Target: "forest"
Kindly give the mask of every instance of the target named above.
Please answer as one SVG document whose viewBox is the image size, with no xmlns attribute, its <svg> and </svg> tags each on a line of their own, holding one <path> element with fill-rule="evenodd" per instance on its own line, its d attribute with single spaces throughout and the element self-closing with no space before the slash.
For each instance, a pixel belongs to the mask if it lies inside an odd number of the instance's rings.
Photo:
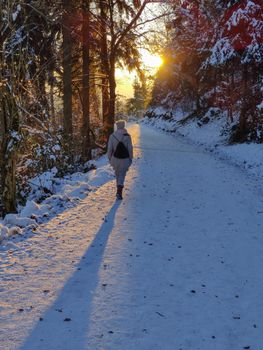
<svg viewBox="0 0 263 350">
<path fill-rule="evenodd" d="M 0 349 L 9 350 L 262 350 L 263 241 L 263 0 L 0 0 Z"/>
<path fill-rule="evenodd" d="M 126 113 L 136 113 L 136 108 L 143 109 L 148 116 L 155 117 L 154 108 L 160 106 L 168 110 L 164 118 L 172 118 L 171 111 L 182 110 L 186 119 L 198 118 L 205 123 L 204 114 L 212 107 L 216 117 L 226 116 L 230 142 L 263 142 L 262 98 L 263 60 L 262 40 L 263 28 L 261 0 L 248 1 L 206 0 L 141 1 L 111 0 L 64 0 L 55 2 L 46 0 L 2 0 L 0 6 L 0 163 L 1 172 L 0 197 L 2 214 L 16 212 L 18 204 L 24 204 L 30 190 L 29 181 L 37 175 L 54 168 L 58 177 L 78 170 L 89 171 L 87 160 L 104 152 L 116 118 L 116 68 L 121 67 L 137 71 L 138 78 L 135 83 L 134 97 Z M 151 49 L 161 54 L 163 62 L 155 77 L 151 77 L 153 83 L 148 85 L 141 65 L 140 46 L 148 47 L 150 41 Z M 150 19 L 144 16 L 145 8 L 157 3 L 160 9 L 153 8 L 153 14 Z M 162 19 L 161 31 L 154 29 L 155 21 Z"/>
<path fill-rule="evenodd" d="M 199 119 L 200 126 L 210 121 L 205 115 L 210 109 L 212 118 L 226 118 L 226 131 L 229 136 L 229 143 L 258 142 L 263 143 L 263 116 L 262 112 L 263 52 L 263 6 L 261 0 L 242 0 L 240 1 L 184 1 L 173 6 L 173 18 L 166 22 L 166 26 L 168 39 L 164 54 L 164 63 L 158 72 L 152 94 L 151 104 L 153 109 L 148 112 L 149 117 L 154 117 L 154 107 L 161 106 L 168 111 L 162 116 L 166 119 L 172 118 L 173 113 L 181 112 L 185 115 L 181 123 L 193 118 Z"/>
</svg>

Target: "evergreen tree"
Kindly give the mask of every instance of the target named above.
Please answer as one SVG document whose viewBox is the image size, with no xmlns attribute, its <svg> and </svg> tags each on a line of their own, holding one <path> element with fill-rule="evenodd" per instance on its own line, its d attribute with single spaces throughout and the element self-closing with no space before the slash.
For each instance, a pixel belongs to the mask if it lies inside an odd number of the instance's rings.
<svg viewBox="0 0 263 350">
<path fill-rule="evenodd" d="M 260 88 L 262 77 L 262 23 L 263 3 L 258 0 L 251 1 L 244 0 L 239 2 L 219 1 L 214 2 L 210 1 L 185 1 L 173 3 L 173 16 L 167 24 L 167 28 L 169 32 L 170 41 L 164 50 L 165 63 L 159 70 L 153 89 L 152 106 L 159 103 L 168 108 L 179 108 L 190 115 L 201 118 L 209 108 L 219 108 L 222 116 L 227 113 L 228 117 L 228 124 L 233 126 L 231 141 L 237 141 L 242 142 L 250 140 L 263 141 L 262 132 L 263 123 L 258 106 L 262 100 Z"/>
<path fill-rule="evenodd" d="M 127 109 L 129 114 L 131 115 L 138 116 L 136 117 L 142 116 L 145 111 L 147 100 L 147 93 L 146 84 L 144 80 L 143 79 L 141 83 L 137 77 L 134 80 L 133 86 L 134 94 L 133 98 L 129 99 L 127 103 Z"/>
</svg>

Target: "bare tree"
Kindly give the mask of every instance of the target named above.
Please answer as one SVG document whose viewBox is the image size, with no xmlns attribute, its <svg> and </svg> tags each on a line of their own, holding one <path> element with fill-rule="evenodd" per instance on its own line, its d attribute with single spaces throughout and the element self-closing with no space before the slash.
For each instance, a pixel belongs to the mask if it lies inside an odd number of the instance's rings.
<svg viewBox="0 0 263 350">
<path fill-rule="evenodd" d="M 83 152 L 82 152 L 84 160 L 89 160 L 91 155 L 90 134 L 90 43 L 91 39 L 90 32 L 90 0 L 82 0 L 82 38 L 83 42 L 82 51 L 82 99 L 83 121 L 83 128 L 82 132 L 83 136 Z"/>
<path fill-rule="evenodd" d="M 63 11 L 62 18 L 62 31 L 63 41 L 62 45 L 63 57 L 63 106 L 64 116 L 63 114 L 64 131 L 69 140 L 71 139 L 72 131 L 72 72 L 72 49 L 73 45 L 72 40 L 72 29 L 70 23 L 70 17 L 72 14 L 73 6 L 71 0 L 62 0 Z"/>
</svg>

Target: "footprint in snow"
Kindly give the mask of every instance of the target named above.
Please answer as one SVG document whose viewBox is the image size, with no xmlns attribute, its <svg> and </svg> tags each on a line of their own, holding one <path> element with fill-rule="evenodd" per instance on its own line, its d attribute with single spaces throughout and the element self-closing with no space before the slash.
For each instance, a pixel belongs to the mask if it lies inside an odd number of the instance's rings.
<svg viewBox="0 0 263 350">
<path fill-rule="evenodd" d="M 232 317 L 234 318 L 232 319 L 239 320 L 241 319 L 241 317 L 237 315 Z"/>
<path fill-rule="evenodd" d="M 103 339 L 103 334 L 99 334 L 101 335 L 96 335 L 96 337 L 101 339 L 102 337 Z"/>
<path fill-rule="evenodd" d="M 63 311 L 62 309 L 56 309 L 54 310 L 60 313 L 64 312 Z"/>
</svg>

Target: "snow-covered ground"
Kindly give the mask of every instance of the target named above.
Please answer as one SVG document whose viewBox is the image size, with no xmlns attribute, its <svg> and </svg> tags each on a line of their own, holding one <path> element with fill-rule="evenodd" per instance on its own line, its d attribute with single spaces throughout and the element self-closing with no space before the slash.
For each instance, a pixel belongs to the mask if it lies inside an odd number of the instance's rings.
<svg viewBox="0 0 263 350">
<path fill-rule="evenodd" d="M 86 166 L 97 168 L 85 173 L 79 172 L 62 178 L 56 177 L 57 169 L 55 168 L 40 175 L 29 181 L 31 189 L 29 197 L 25 206 L 19 207 L 18 214 L 9 214 L 2 220 L 0 220 L 0 244 L 6 244 L 8 240 L 16 234 L 22 235 L 34 231 L 38 225 L 48 220 L 67 209 L 76 206 L 80 200 L 85 198 L 90 192 L 95 191 L 100 186 L 114 177 L 105 155 L 97 160 L 92 161 Z M 40 200 L 44 195 L 48 198 Z"/>
<path fill-rule="evenodd" d="M 173 132 L 185 137 L 189 141 L 205 149 L 218 155 L 220 158 L 229 160 L 231 163 L 243 168 L 251 174 L 262 177 L 263 175 L 263 144 L 252 143 L 236 144 L 229 145 L 227 140 L 228 134 L 225 129 L 228 119 L 223 117 L 217 118 L 213 116 L 213 111 L 216 115 L 217 110 L 212 108 L 204 115 L 203 120 L 209 118 L 210 121 L 206 123 L 201 122 L 196 119 L 190 120 L 182 125 L 179 123 L 186 115 L 180 111 L 168 111 L 162 107 L 158 107 L 153 110 L 157 118 L 144 118 L 143 123 L 153 126 L 164 131 Z M 173 115 L 172 119 L 162 118 L 166 115 Z"/>
<path fill-rule="evenodd" d="M 130 128 L 135 144 L 135 160 L 126 180 L 125 199 L 116 203 L 114 179 L 109 181 L 79 201 L 78 205 L 68 209 L 37 228 L 34 234 L 26 234 L 21 239 L 1 247 L 0 254 L 1 297 L 0 302 L 0 348 L 6 350 L 85 350 L 213 350 L 263 350 L 263 298 L 263 211 L 262 182 L 258 178 L 249 176 L 238 168 L 189 143 L 182 136 L 173 137 L 144 125 L 134 125 Z"/>
</svg>

